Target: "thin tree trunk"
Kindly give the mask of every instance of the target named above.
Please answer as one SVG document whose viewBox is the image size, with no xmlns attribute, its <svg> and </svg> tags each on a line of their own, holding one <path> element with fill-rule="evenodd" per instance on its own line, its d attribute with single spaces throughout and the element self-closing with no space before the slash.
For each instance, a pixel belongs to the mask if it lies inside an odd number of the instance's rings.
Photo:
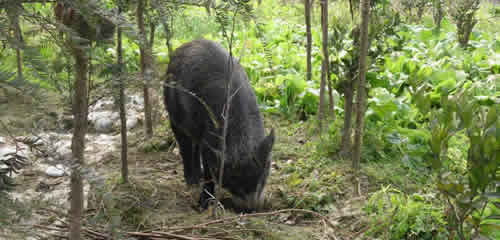
<svg viewBox="0 0 500 240">
<path fill-rule="evenodd" d="M 362 0 L 361 5 L 361 21 L 360 48 L 359 71 L 359 79 L 356 102 L 357 106 L 356 123 L 354 142 L 353 155 L 352 163 L 355 174 L 354 186 L 356 195 L 361 195 L 360 182 L 360 160 L 361 146 L 363 141 L 364 119 L 366 96 L 366 91 L 365 87 L 367 66 L 367 59 L 369 41 L 368 36 L 368 29 L 370 9 L 370 0 Z"/>
<path fill-rule="evenodd" d="M 87 76 L 88 70 L 88 58 L 83 48 L 77 43 L 70 43 L 72 52 L 75 59 L 76 78 L 74 88 L 75 90 L 72 109 L 74 117 L 74 126 L 72 142 L 72 153 L 73 159 L 71 176 L 70 209 L 70 222 L 69 239 L 74 240 L 81 240 L 81 222 L 83 210 L 83 181 L 81 173 L 81 170 L 84 166 L 85 136 L 87 132 L 88 94 L 88 90 L 87 86 L 88 82 Z"/>
<path fill-rule="evenodd" d="M 23 72 L 22 55 L 21 48 L 17 46 L 16 51 L 17 67 L 18 79 L 23 79 Z M 17 43 L 23 45 L 24 43 L 22 35 L 21 28 L 19 22 L 19 16 L 17 16 L 13 19 L 15 20 L 14 24 L 15 30 L 16 40 L 19 42 Z"/>
<path fill-rule="evenodd" d="M 328 74 L 327 78 L 328 86 L 329 104 L 329 111 L 330 115 L 332 118 L 332 122 L 335 122 L 336 118 L 335 111 L 335 101 L 334 101 L 332 85 L 330 76 Z"/>
<path fill-rule="evenodd" d="M 147 140 L 151 138 L 153 134 L 151 111 L 150 97 L 149 90 L 152 76 L 150 67 L 151 59 L 150 48 L 146 36 L 144 22 L 144 16 L 145 0 L 138 0 L 137 13 L 137 17 L 139 32 L 139 36 L 141 40 L 140 49 L 140 57 L 141 73 L 143 80 L 144 85 L 143 88 L 144 105 L 145 123 L 145 133 Z"/>
<path fill-rule="evenodd" d="M 442 0 L 433 0 L 433 19 L 437 29 L 440 30 L 441 28 L 441 24 L 444 14 L 443 8 L 443 4 Z"/>
<path fill-rule="evenodd" d="M 122 167 L 121 171 L 123 184 L 128 182 L 128 151 L 127 128 L 127 124 L 126 105 L 125 107 L 126 102 L 124 93 L 125 89 L 125 83 L 123 71 L 122 41 L 122 31 L 120 26 L 117 26 L 117 62 L 119 70 L 118 76 L 119 78 L 119 107 L 120 111 L 121 131 L 121 161 Z M 121 8 L 119 5 L 118 9 L 118 13 L 121 14 Z"/>
<path fill-rule="evenodd" d="M 354 81 L 353 77 L 349 77 L 345 80 L 344 93 L 344 120 L 343 133 L 341 143 L 341 155 L 345 157 L 350 155 L 351 151 L 352 141 L 352 124 L 353 102 L 354 90 L 353 81 Z"/>
<path fill-rule="evenodd" d="M 312 76 L 311 53 L 312 49 L 312 44 L 311 23 L 311 9 L 310 0 L 304 0 L 305 8 L 305 13 L 306 33 L 306 40 L 307 38 L 306 47 L 306 62 L 307 66 L 306 73 L 306 80 L 311 82 Z"/>
<path fill-rule="evenodd" d="M 147 55 L 148 63 L 147 61 L 148 70 L 146 75 L 149 88 L 150 89 L 149 110 L 151 117 L 151 129 L 150 133 L 152 137 L 153 133 L 152 127 L 153 125 L 157 120 L 158 118 L 158 111 L 154 112 L 153 111 L 151 105 L 154 104 L 154 98 L 150 97 L 155 94 L 155 89 L 151 87 L 152 83 L 154 80 L 156 76 L 155 67 L 155 60 L 153 54 L 153 48 L 154 44 L 156 27 L 157 27 L 156 23 L 150 23 L 149 41 Z"/>
<path fill-rule="evenodd" d="M 324 108 L 325 104 L 324 100 L 325 96 L 325 84 L 328 83 L 329 100 L 330 110 L 328 111 L 332 116 L 333 112 L 332 110 L 333 104 L 332 92 L 329 73 L 329 63 L 328 40 L 328 0 L 321 0 L 321 16 L 322 38 L 322 44 L 323 58 L 321 79 L 320 88 L 320 108 L 318 114 L 320 131 L 322 131 L 322 121 L 324 114 Z"/>
<path fill-rule="evenodd" d="M 318 124 L 319 134 L 322 135 L 322 124 L 324 116 L 324 99 L 325 85 L 325 81 L 326 75 L 324 70 L 325 68 L 325 63 L 323 60 L 322 64 L 322 68 L 320 86 L 320 96 L 318 110 Z"/>
<path fill-rule="evenodd" d="M 92 77 L 92 48 L 93 50 L 92 42 L 90 42 L 90 48 L 88 56 L 88 71 L 87 90 L 87 95 L 90 96 L 91 96 L 93 88 L 94 88 L 94 83 Z M 88 105 L 90 101 L 89 96 L 87 99 L 87 105 Z"/>
<path fill-rule="evenodd" d="M 18 47 L 16 50 L 17 66 L 17 71 L 18 79 L 22 79 L 25 77 L 23 77 L 22 60 L 22 54 L 20 49 Z"/>
<path fill-rule="evenodd" d="M 173 35 L 168 22 L 166 22 L 162 25 L 164 25 L 165 37 L 166 38 L 165 41 L 166 41 L 165 43 L 167 47 L 168 53 L 169 59 L 170 57 L 170 56 L 173 52 L 172 46 L 171 45 L 171 41 L 172 35 Z"/>
<path fill-rule="evenodd" d="M 155 36 L 156 24 L 154 23 L 150 23 L 150 33 L 149 44 L 149 48 L 151 48 L 152 50 L 154 43 Z"/>
<path fill-rule="evenodd" d="M 16 45 L 16 54 L 17 72 L 17 76 L 20 80 L 24 78 L 23 75 L 22 59 L 22 55 L 21 48 L 24 44 L 22 33 L 19 21 L 19 14 L 22 9 L 22 7 L 19 2 L 12 11 L 7 11 L 8 17 L 10 21 L 10 27 L 13 32 L 14 36 L 14 39 L 16 39 L 18 45 Z"/>
</svg>

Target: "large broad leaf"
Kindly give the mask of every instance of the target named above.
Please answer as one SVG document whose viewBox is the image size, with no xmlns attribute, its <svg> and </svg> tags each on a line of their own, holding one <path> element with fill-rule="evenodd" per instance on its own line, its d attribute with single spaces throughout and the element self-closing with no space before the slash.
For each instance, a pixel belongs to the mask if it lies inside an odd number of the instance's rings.
<svg viewBox="0 0 500 240">
<path fill-rule="evenodd" d="M 369 99 L 370 105 L 370 107 L 374 109 L 373 113 L 378 115 L 382 119 L 390 117 L 398 110 L 398 104 L 397 106 L 398 100 L 397 102 L 394 96 L 394 95 L 390 93 L 387 89 L 383 88 L 375 88 L 370 91 L 370 93 L 373 97 Z"/>
<path fill-rule="evenodd" d="M 457 108 L 457 113 L 461 121 L 461 125 L 465 128 L 469 128 L 472 124 L 473 119 L 474 115 L 473 115 L 476 105 L 472 103 L 468 102 L 460 101 L 462 102 L 457 103 L 456 110 Z"/>
<path fill-rule="evenodd" d="M 488 127 L 493 125 L 495 127 L 496 122 L 499 120 L 499 115 L 497 114 L 500 114 L 499 110 L 499 106 L 497 105 L 492 105 L 488 110 L 487 118 L 486 122 L 486 126 Z M 496 130 L 498 130 L 497 128 Z"/>
<path fill-rule="evenodd" d="M 437 91 L 440 95 L 445 94 L 449 94 L 452 90 L 456 88 L 457 81 L 456 78 L 447 78 L 445 79 L 444 79 L 435 87 Z"/>
<path fill-rule="evenodd" d="M 496 74 L 499 74 L 500 72 L 500 53 L 498 54 L 496 54 L 492 55 L 488 61 L 488 62 L 491 67 L 491 71 Z"/>
<path fill-rule="evenodd" d="M 431 137 L 428 131 L 427 131 L 423 129 L 413 129 L 403 128 L 399 127 L 398 130 L 399 133 L 404 136 L 407 136 L 408 138 L 417 139 L 423 142 L 428 141 Z"/>
<path fill-rule="evenodd" d="M 459 183 L 445 182 L 438 182 L 437 187 L 438 185 L 439 190 L 444 192 L 450 195 L 455 196 L 464 192 L 465 188 L 465 186 L 464 185 Z M 462 202 L 463 205 L 467 204 L 466 202 Z M 465 200 L 467 199 L 462 199 Z"/>
<path fill-rule="evenodd" d="M 427 114 L 430 110 L 432 101 L 431 100 L 431 95 L 426 91 L 426 87 L 424 86 L 420 86 L 415 93 L 414 97 L 416 106 L 422 113 Z"/>
<path fill-rule="evenodd" d="M 496 101 L 496 99 L 492 96 L 474 96 L 475 100 L 481 105 L 486 106 L 494 106 L 492 105 L 497 104 Z"/>
</svg>

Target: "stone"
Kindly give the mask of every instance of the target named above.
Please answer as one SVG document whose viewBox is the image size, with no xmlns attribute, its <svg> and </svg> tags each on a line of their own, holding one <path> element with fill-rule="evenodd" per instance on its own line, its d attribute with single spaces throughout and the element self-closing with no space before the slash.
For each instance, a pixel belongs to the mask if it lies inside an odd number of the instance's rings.
<svg viewBox="0 0 500 240">
<path fill-rule="evenodd" d="M 3 146 L 5 147 L 0 147 L 0 159 L 3 159 L 7 157 L 7 154 L 15 153 L 16 151 L 16 150 L 15 146 Z M 24 156 L 21 151 L 20 155 L 23 156 Z"/>
<path fill-rule="evenodd" d="M 64 175 L 65 171 L 64 172 L 64 167 L 60 164 L 59 164 L 55 166 L 49 166 L 46 170 L 45 172 L 48 176 L 53 177 L 60 177 Z"/>
<path fill-rule="evenodd" d="M 111 119 L 107 118 L 100 118 L 102 119 L 98 119 L 95 123 L 95 128 L 98 133 L 108 133 L 112 131 L 113 129 L 113 122 Z"/>
<path fill-rule="evenodd" d="M 130 117 L 132 118 L 128 118 L 126 123 L 127 127 L 127 129 L 131 129 L 135 128 L 136 125 L 137 127 L 138 119 L 135 117 Z"/>
<path fill-rule="evenodd" d="M 135 95 L 134 95 L 129 98 L 129 103 L 133 104 L 134 105 L 140 105 L 140 106 L 144 105 L 144 100 L 141 96 Z"/>
</svg>

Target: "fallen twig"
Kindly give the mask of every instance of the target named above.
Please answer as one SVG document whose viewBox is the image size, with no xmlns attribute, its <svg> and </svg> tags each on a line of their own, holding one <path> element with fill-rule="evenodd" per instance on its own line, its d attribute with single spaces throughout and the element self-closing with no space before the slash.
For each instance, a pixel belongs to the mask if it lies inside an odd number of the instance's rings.
<svg viewBox="0 0 500 240">
<path fill-rule="evenodd" d="M 319 213 L 313 211 L 301 209 L 284 209 L 276 211 L 258 213 L 244 214 L 220 219 L 189 226 L 168 228 L 163 231 L 135 232 L 126 232 L 123 233 L 131 237 L 161 240 L 166 239 L 195 240 L 206 240 L 229 239 L 236 239 L 229 237 L 236 232 L 251 231 L 260 231 L 256 229 L 239 229 L 232 231 L 219 227 L 209 227 L 209 225 L 220 224 L 227 224 L 232 223 L 243 218 L 254 217 L 271 216 L 287 212 L 294 212 L 311 214 L 321 219 L 324 224 L 332 228 L 335 228 L 334 224 L 325 216 Z M 86 235 L 93 239 L 110 239 L 110 235 L 85 227 L 82 229 Z M 207 230 L 211 229 L 217 231 L 210 234 L 205 235 L 205 237 L 197 236 L 190 236 L 179 234 L 182 232 L 195 229 L 203 229 Z M 62 221 L 63 225 L 57 225 L 57 227 L 38 225 L 33 225 L 33 227 L 52 231 L 67 232 L 68 230 L 68 226 L 66 222 Z M 44 209 L 49 211 L 53 209 Z M 51 211 L 56 213 L 58 211 Z"/>
<path fill-rule="evenodd" d="M 149 237 L 155 239 L 165 239 L 165 236 L 170 238 L 174 238 L 184 240 L 216 240 L 218 239 L 210 238 L 200 238 L 192 237 L 165 232 L 146 233 L 138 232 L 127 232 L 128 235 L 135 237 L 139 236 L 140 237 Z"/>
<path fill-rule="evenodd" d="M 269 216 L 276 215 L 281 213 L 290 212 L 298 212 L 311 214 L 324 220 L 330 227 L 335 228 L 335 226 L 327 217 L 322 215 L 319 213 L 313 211 L 302 209 L 284 209 L 280 210 L 269 212 L 258 213 L 244 214 L 232 217 L 224 218 L 208 222 L 195 225 L 194 224 L 195 229 L 197 227 L 210 225 L 227 221 L 235 221 L 233 220 L 249 217 Z"/>
</svg>

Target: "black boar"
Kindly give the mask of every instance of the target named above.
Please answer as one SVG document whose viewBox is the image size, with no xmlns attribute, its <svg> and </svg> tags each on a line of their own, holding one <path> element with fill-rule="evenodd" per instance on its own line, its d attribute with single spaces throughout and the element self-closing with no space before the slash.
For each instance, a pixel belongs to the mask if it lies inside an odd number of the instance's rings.
<svg viewBox="0 0 500 240">
<path fill-rule="evenodd" d="M 222 148 L 223 118 L 223 111 L 226 101 L 226 85 L 229 75 L 231 80 L 230 108 L 226 139 L 226 159 L 224 165 L 222 187 L 230 191 L 233 196 L 233 201 L 237 207 L 248 210 L 255 210 L 261 205 L 263 198 L 263 192 L 270 169 L 271 161 L 271 152 L 274 141 L 274 129 L 266 136 L 254 92 L 250 85 L 247 75 L 236 59 L 232 58 L 230 64 L 228 52 L 220 45 L 212 41 L 201 39 L 184 44 L 175 51 L 168 66 L 164 89 L 164 100 L 174 134 L 179 145 L 184 167 L 184 176 L 187 184 L 199 184 L 203 174 L 205 181 L 200 199 L 201 208 L 206 208 L 207 191 L 213 194 L 214 184 L 218 179 L 219 169 L 219 154 Z M 203 166 L 202 170 L 200 160 L 200 155 Z"/>
</svg>

